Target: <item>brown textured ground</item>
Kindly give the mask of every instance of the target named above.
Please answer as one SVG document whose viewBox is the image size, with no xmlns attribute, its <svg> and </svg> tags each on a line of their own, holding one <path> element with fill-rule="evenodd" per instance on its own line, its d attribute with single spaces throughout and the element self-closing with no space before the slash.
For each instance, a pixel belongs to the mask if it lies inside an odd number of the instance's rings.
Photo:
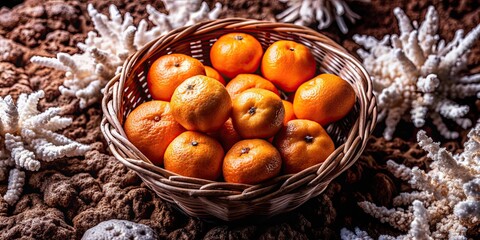
<svg viewBox="0 0 480 240">
<path fill-rule="evenodd" d="M 372 137 L 366 150 L 357 163 L 332 183 L 325 193 L 311 200 L 293 212 L 280 215 L 260 225 L 238 224 L 234 225 L 206 222 L 185 216 L 169 204 L 164 202 L 142 184 L 141 180 L 107 153 L 99 127 L 101 116 L 99 104 L 80 112 L 75 102 L 60 95 L 57 89 L 64 79 L 64 73 L 32 65 L 28 60 L 32 55 L 53 55 L 59 51 L 73 53 L 77 51 L 75 44 L 84 39 L 85 33 L 91 29 L 91 23 L 86 13 L 86 1 L 50 2 L 39 3 L 32 0 L 10 9 L 5 7 L 0 10 L 0 96 L 11 95 L 43 89 L 47 97 L 40 104 L 43 109 L 52 106 L 66 106 L 65 114 L 74 117 L 74 125 L 63 131 L 68 137 L 93 145 L 95 149 L 82 158 L 74 158 L 43 165 L 41 171 L 27 174 L 27 181 L 23 197 L 15 206 L 8 206 L 0 197 L 0 239 L 78 239 L 89 228 L 104 220 L 116 218 L 130 220 L 146 224 L 154 228 L 163 239 L 338 239 L 340 228 L 358 226 L 375 236 L 381 233 L 398 234 L 395 230 L 366 215 L 357 207 L 356 202 L 366 199 L 385 206 L 391 205 L 392 197 L 409 187 L 392 177 L 385 169 L 384 164 L 389 158 L 411 166 L 418 165 L 425 167 L 424 154 L 414 142 L 415 133 L 411 125 L 402 124 L 397 138 L 390 142 L 378 137 Z M 352 51 L 357 47 L 350 39 L 353 33 L 368 34 L 380 38 L 385 34 L 398 31 L 392 12 L 394 6 L 401 6 L 413 19 L 420 19 L 425 13 L 428 6 L 433 3 L 441 16 L 440 36 L 451 40 L 455 29 L 462 28 L 467 32 L 480 22 L 479 1 L 422 1 L 396 1 L 392 3 L 354 3 L 350 6 L 364 18 L 351 26 L 349 35 L 341 35 L 335 25 L 324 32 Z M 222 0 L 229 10 L 223 15 L 270 19 L 285 6 L 276 1 Z M 96 0 L 92 3 L 104 13 L 110 3 L 114 3 L 124 12 L 129 10 L 139 20 L 145 16 L 145 0 L 135 3 Z M 480 43 L 473 49 L 469 61 L 472 66 L 480 66 Z M 462 141 L 444 143 L 450 150 L 458 150 Z M 2 195 L 6 190 L 6 182 L 1 182 L 0 189 Z M 161 3 L 157 0 L 150 4 L 160 9 Z M 439 139 L 439 135 L 427 128 L 433 137 Z M 472 115 L 478 116 L 479 109 L 475 108 Z M 470 233 L 471 237 L 476 238 L 478 233 Z M 381 125 L 375 135 L 380 136 Z M 478 67 L 474 71 L 480 71 Z"/>
</svg>

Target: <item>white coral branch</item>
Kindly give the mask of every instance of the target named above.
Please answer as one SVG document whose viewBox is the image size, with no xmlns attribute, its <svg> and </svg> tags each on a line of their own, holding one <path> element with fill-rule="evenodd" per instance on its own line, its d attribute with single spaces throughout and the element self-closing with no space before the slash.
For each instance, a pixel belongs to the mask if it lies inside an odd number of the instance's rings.
<svg viewBox="0 0 480 240">
<path fill-rule="evenodd" d="M 414 191 L 412 192 L 404 193 L 406 192 L 401 193 L 393 199 L 393 206 L 404 206 L 412 204 L 415 200 L 418 200 L 428 204 L 430 199 L 432 199 L 432 194 L 422 191 L 423 192 Z"/>
<path fill-rule="evenodd" d="M 41 113 L 37 108 L 38 103 L 44 95 L 43 91 L 38 91 L 31 94 L 21 94 L 18 99 L 16 106 L 10 96 L 0 99 L 0 111 L 4 114 L 0 114 L 0 129 L 3 130 L 0 135 L 1 144 L 0 149 L 0 178 L 4 178 L 7 170 L 10 169 L 9 186 L 4 198 L 9 204 L 13 205 L 18 199 L 22 191 L 22 187 L 24 183 L 24 174 L 20 169 L 32 171 L 37 171 L 40 169 L 41 161 L 49 162 L 60 158 L 74 156 L 79 156 L 83 155 L 90 150 L 90 146 L 81 144 L 55 132 L 68 126 L 72 123 L 71 119 L 58 116 L 62 110 L 59 108 L 50 108 Z"/>
<path fill-rule="evenodd" d="M 14 168 L 10 170 L 10 171 L 8 183 L 8 189 L 6 193 L 3 198 L 8 204 L 12 205 L 16 203 L 20 197 L 22 193 L 24 184 L 25 184 L 25 173 L 15 168 Z"/>
<path fill-rule="evenodd" d="M 480 224 L 480 123 L 468 133 L 468 140 L 464 143 L 464 152 L 454 155 L 447 151 L 426 135 L 424 131 L 419 131 L 417 135 L 419 146 L 426 151 L 433 162 L 430 166 L 431 170 L 427 172 L 416 167 L 410 168 L 392 161 L 387 161 L 387 169 L 397 177 L 410 183 L 413 188 L 419 190 L 408 193 L 402 193 L 393 199 L 393 206 L 413 205 L 404 210 L 400 208 L 392 209 L 377 206 L 369 202 L 360 202 L 359 206 L 367 213 L 405 232 L 408 227 L 404 224 L 411 219 L 410 229 L 407 234 L 396 237 L 388 236 L 381 236 L 380 239 L 466 239 L 467 230 L 477 228 Z"/>
<path fill-rule="evenodd" d="M 360 17 L 350 9 L 346 2 L 342 0 L 330 0 L 326 1 L 320 0 L 280 0 L 287 3 L 289 7 L 283 12 L 277 15 L 276 18 L 281 22 L 294 22 L 295 24 L 307 26 L 315 22 L 319 22 L 317 28 L 320 30 L 324 29 L 330 26 L 333 21 L 336 21 L 339 28 L 342 33 L 347 34 L 348 29 L 343 18 L 344 16 L 353 23 Z"/>
<path fill-rule="evenodd" d="M 453 40 L 447 44 L 437 35 L 439 20 L 438 14 L 433 7 L 429 7 L 425 19 L 419 26 L 416 22 L 412 23 L 402 9 L 398 8 L 394 9 L 401 35 L 386 35 L 381 42 L 369 36 L 354 36 L 353 40 L 364 48 L 357 51 L 362 59 L 365 67 L 372 77 L 374 85 L 374 92 L 378 99 L 378 107 L 383 116 L 378 120 L 387 122 L 384 131 L 384 136 L 387 140 L 391 140 L 402 113 L 410 113 L 410 118 L 416 127 L 422 127 L 429 117 L 440 133 L 448 140 L 459 136 L 458 132 L 449 129 L 441 118 L 451 119 L 463 128 L 471 127 L 471 121 L 465 118 L 470 108 L 457 104 L 454 99 L 475 96 L 480 97 L 480 73 L 469 76 L 463 74 L 467 66 L 467 55 L 469 50 L 480 37 L 480 24 L 464 37 L 462 29 L 457 31 Z M 394 96 L 394 100 L 387 97 Z M 398 100 L 399 96 L 403 100 Z"/>
<path fill-rule="evenodd" d="M 427 211 L 423 205 L 420 201 L 417 200 L 413 202 L 413 215 L 414 217 L 409 231 L 408 234 L 409 235 L 413 237 L 413 239 L 424 240 L 431 240 L 430 233 L 428 215 Z"/>
<path fill-rule="evenodd" d="M 380 207 L 368 201 L 364 201 L 357 204 L 368 214 L 378 219 L 383 223 L 387 223 L 396 228 L 403 231 L 406 231 L 412 220 L 413 214 L 405 211 L 401 208 L 395 209 L 388 209 L 384 207 Z"/>
<path fill-rule="evenodd" d="M 413 175 L 412 174 L 412 169 L 405 166 L 406 165 L 398 164 L 392 160 L 388 160 L 386 164 L 388 170 L 396 177 L 402 180 L 407 181 L 411 179 Z"/>
<path fill-rule="evenodd" d="M 12 159 L 14 159 L 16 165 L 27 170 L 32 171 L 38 171 L 40 167 L 40 162 L 35 159 L 34 153 L 25 148 L 24 144 L 21 136 L 17 136 L 7 133 L 5 136 L 5 141 L 6 149 L 11 152 Z"/>
<path fill-rule="evenodd" d="M 43 66 L 50 67 L 66 72 L 66 79 L 63 85 L 59 87 L 61 94 L 79 99 L 80 108 L 85 108 L 98 101 L 102 98 L 102 90 L 106 83 L 118 73 L 126 59 L 147 43 L 172 29 L 196 23 L 201 21 L 218 18 L 222 8 L 221 3 L 216 3 L 214 9 L 210 10 L 206 3 L 199 0 L 186 1 L 172 1 L 164 0 L 164 4 L 169 11 L 168 15 L 161 13 L 151 6 L 147 4 L 146 9 L 149 15 L 148 19 L 153 23 L 153 27 L 148 30 L 148 23 L 142 19 L 137 27 L 133 25 L 133 19 L 129 13 L 122 16 L 114 4 L 109 7 L 110 18 L 98 12 L 92 4 L 88 4 L 88 12 L 94 25 L 95 31 L 89 32 L 84 42 L 77 45 L 83 53 L 71 55 L 64 53 L 58 53 L 56 58 L 51 58 L 36 56 L 31 58 L 32 62 Z"/>
</svg>

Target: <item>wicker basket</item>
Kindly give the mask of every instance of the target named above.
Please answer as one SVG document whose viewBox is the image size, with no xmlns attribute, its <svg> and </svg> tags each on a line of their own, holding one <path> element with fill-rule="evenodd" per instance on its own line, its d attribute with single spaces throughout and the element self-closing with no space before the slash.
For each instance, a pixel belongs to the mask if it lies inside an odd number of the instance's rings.
<svg viewBox="0 0 480 240">
<path fill-rule="evenodd" d="M 175 204 L 189 215 L 204 218 L 216 218 L 228 221 L 238 220 L 247 217 L 268 217 L 295 209 L 312 197 L 319 195 L 331 181 L 354 163 L 362 152 L 375 125 L 376 119 L 376 105 L 369 76 L 360 63 L 343 48 L 325 36 L 308 28 L 289 24 L 234 18 L 204 22 L 175 30 L 149 43 L 126 61 L 121 73 L 107 83 L 102 104 L 104 114 L 101 129 L 108 143 L 112 154 L 128 168 L 136 172 L 150 188 L 154 190 L 162 199 Z M 327 130 L 336 144 L 336 149 L 326 161 L 293 175 L 284 175 L 258 185 L 252 185 L 217 182 L 180 176 L 154 165 L 127 139 L 122 127 L 126 117 L 136 106 L 151 99 L 146 82 L 146 74 L 152 61 L 162 55 L 173 53 L 183 53 L 194 57 L 209 65 L 209 50 L 218 37 L 229 32 L 245 32 L 256 37 L 265 49 L 276 40 L 293 40 L 304 44 L 312 50 L 319 67 L 316 73 L 325 72 L 337 74 L 350 83 L 356 92 L 356 105 L 349 115 L 342 120 L 328 126 Z"/>
</svg>

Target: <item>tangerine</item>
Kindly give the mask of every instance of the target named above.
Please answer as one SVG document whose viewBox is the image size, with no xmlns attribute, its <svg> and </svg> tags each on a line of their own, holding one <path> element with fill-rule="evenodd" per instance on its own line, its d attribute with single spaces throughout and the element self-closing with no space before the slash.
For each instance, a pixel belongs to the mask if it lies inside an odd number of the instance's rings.
<svg viewBox="0 0 480 240">
<path fill-rule="evenodd" d="M 258 75 L 252 74 L 239 74 L 226 85 L 226 88 L 232 99 L 233 99 L 240 93 L 248 89 L 255 88 L 260 88 L 265 89 L 271 91 L 277 95 L 279 95 L 278 91 L 274 84 L 262 77 Z"/>
<path fill-rule="evenodd" d="M 205 66 L 206 76 L 213 78 L 217 80 L 225 86 L 226 84 L 225 79 L 221 76 L 219 72 L 213 68 L 209 66 Z"/>
<path fill-rule="evenodd" d="M 283 170 L 285 174 L 296 173 L 321 162 L 325 161 L 335 148 L 332 140 L 328 134 L 321 125 L 313 121 L 301 119 L 290 120 L 279 132 L 274 139 L 274 144 L 280 153 L 283 161 Z"/>
<path fill-rule="evenodd" d="M 280 154 L 275 147 L 268 142 L 262 139 L 248 139 L 237 142 L 226 154 L 223 163 L 223 175 L 226 182 L 249 184 L 256 184 L 272 178 L 278 175 L 281 170 L 282 162 Z"/>
<path fill-rule="evenodd" d="M 215 180 L 219 178 L 222 172 L 222 164 L 224 156 L 224 151 L 220 143 L 210 136 L 198 132 L 190 131 L 186 131 L 175 138 L 168 146 L 165 152 L 164 163 L 165 169 L 176 173 L 183 176 L 206 179 L 209 180 Z"/>
<path fill-rule="evenodd" d="M 252 88 L 240 93 L 233 101 L 232 115 L 231 116 L 233 125 L 236 131 L 244 138 L 268 138 L 274 136 L 277 131 L 282 127 L 285 113 L 285 110 L 282 101 L 279 96 L 275 95 L 273 92 L 259 88 Z"/>
<path fill-rule="evenodd" d="M 170 54 L 168 55 L 164 55 L 155 60 L 148 71 L 147 76 L 147 83 L 149 91 L 153 99 L 159 100 L 170 101 L 172 95 L 175 89 L 187 78 L 197 75 L 206 75 L 205 68 L 200 61 L 192 57 L 182 54 Z"/>
<path fill-rule="evenodd" d="M 223 125 L 220 129 L 218 133 L 218 137 L 220 141 L 220 142 L 226 151 L 227 151 L 236 143 L 241 140 L 242 140 L 242 138 L 238 133 L 233 126 L 233 124 L 231 118 L 229 118 Z"/>
<path fill-rule="evenodd" d="M 281 89 L 287 92 L 293 92 L 304 82 L 310 79 L 314 76 L 316 69 L 316 63 L 314 57 L 309 48 L 302 44 L 292 41 L 284 40 L 280 40 L 269 46 L 262 58 L 261 69 L 263 76 Z"/>
<path fill-rule="evenodd" d="M 229 117 L 232 107 L 232 102 L 228 93 L 223 85 L 215 79 L 205 76 L 197 75 L 187 79 L 177 87 L 172 96 L 171 101 L 172 113 L 176 121 L 180 123 L 185 129 L 204 132 L 206 133 L 213 132 L 221 128 L 224 123 Z"/>
<path fill-rule="evenodd" d="M 170 104 L 164 101 L 153 100 L 148 102 L 143 103 L 134 109 L 127 117 L 124 124 L 124 129 L 127 137 L 131 143 L 135 146 L 153 163 L 157 165 L 162 165 L 165 151 L 170 142 L 185 130 L 180 124 L 175 121 L 171 111 Z"/>
<path fill-rule="evenodd" d="M 295 94 L 293 105 L 294 112 L 297 118 L 304 119 L 308 119 L 317 122 L 323 126 L 336 121 L 346 116 L 354 106 L 356 97 L 355 92 L 349 83 L 334 74 L 321 74 L 316 77 L 302 84 L 298 89 Z"/>
<path fill-rule="evenodd" d="M 258 69 L 263 53 L 262 45 L 251 35 L 243 33 L 229 33 L 220 37 L 212 46 L 210 52 L 210 59 L 214 68 L 228 78 L 232 78 L 241 73 L 253 73 Z"/>
<path fill-rule="evenodd" d="M 293 110 L 293 104 L 291 102 L 284 100 L 282 100 L 283 105 L 285 109 L 285 116 L 283 121 L 283 125 L 285 125 L 291 120 L 296 119 L 296 117 Z"/>
</svg>

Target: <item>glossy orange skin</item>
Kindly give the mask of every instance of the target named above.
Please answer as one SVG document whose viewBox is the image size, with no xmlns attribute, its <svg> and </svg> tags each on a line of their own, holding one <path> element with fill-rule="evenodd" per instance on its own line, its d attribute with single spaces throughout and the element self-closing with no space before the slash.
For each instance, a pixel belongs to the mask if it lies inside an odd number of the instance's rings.
<svg viewBox="0 0 480 240">
<path fill-rule="evenodd" d="M 291 102 L 284 100 L 282 100 L 283 105 L 285 109 L 285 116 L 283 121 L 283 125 L 285 125 L 291 120 L 296 119 L 296 117 L 293 110 L 293 104 Z"/>
<path fill-rule="evenodd" d="M 174 139 L 168 146 L 165 152 L 164 166 L 166 170 L 168 170 L 183 176 L 205 179 L 214 181 L 219 178 L 222 172 L 222 164 L 224 156 L 224 151 L 221 145 L 214 138 L 202 133 L 191 131 L 186 131 Z"/>
<path fill-rule="evenodd" d="M 226 85 L 226 81 L 225 80 L 218 71 L 213 68 L 209 66 L 205 66 L 206 76 L 213 78 L 217 80 L 225 86 Z"/>
<path fill-rule="evenodd" d="M 355 92 L 349 83 L 337 76 L 332 74 L 321 74 L 311 80 L 307 81 L 299 87 L 295 94 L 293 105 L 294 112 L 297 118 L 302 119 L 308 119 L 317 122 L 323 126 L 341 119 L 347 115 L 354 106 L 356 97 Z"/>
<path fill-rule="evenodd" d="M 236 143 L 241 140 L 242 140 L 242 138 L 238 133 L 233 126 L 233 124 L 231 118 L 229 118 L 223 125 L 220 129 L 218 133 L 218 138 L 220 142 L 224 148 L 225 151 L 227 151 Z"/>
<path fill-rule="evenodd" d="M 279 96 L 275 95 L 273 92 L 263 89 L 257 88 L 253 88 L 245 91 L 238 95 L 233 101 L 232 115 L 231 116 L 233 125 L 238 134 L 244 138 L 268 138 L 274 136 L 277 131 L 282 127 L 285 114 L 285 110 L 282 101 Z"/>
<path fill-rule="evenodd" d="M 279 152 L 268 142 L 262 139 L 246 139 L 238 142 L 229 150 L 225 156 L 223 164 L 223 175 L 226 182 L 249 184 L 257 184 L 272 178 L 278 176 L 281 170 L 282 161 Z"/>
<path fill-rule="evenodd" d="M 239 74 L 234 78 L 227 84 L 226 88 L 232 99 L 234 99 L 238 94 L 243 92 L 248 89 L 255 88 L 260 88 L 268 90 L 274 93 L 279 96 L 279 93 L 277 89 L 274 84 L 262 77 L 258 75 L 254 74 Z"/>
<path fill-rule="evenodd" d="M 192 57 L 182 54 L 171 54 L 167 55 L 164 55 L 155 60 L 152 64 L 147 74 L 147 83 L 149 91 L 153 99 L 166 101 L 170 101 L 172 95 L 177 86 L 181 84 L 187 78 L 197 75 L 206 75 L 205 68 L 200 61 Z"/>
<path fill-rule="evenodd" d="M 231 33 L 221 36 L 212 46 L 210 52 L 210 59 L 214 68 L 223 75 L 229 78 L 232 78 L 241 73 L 253 73 L 258 69 L 263 54 L 263 50 L 260 43 L 251 35 L 243 33 Z"/>
<path fill-rule="evenodd" d="M 262 75 L 277 86 L 277 87 L 286 92 L 293 92 L 304 82 L 310 79 L 315 75 L 316 67 L 316 63 L 314 57 L 309 48 L 302 44 L 286 40 L 280 40 L 269 46 L 262 59 L 261 67 Z"/>
<path fill-rule="evenodd" d="M 156 165 L 162 165 L 165 150 L 170 142 L 185 130 L 180 124 L 176 122 L 171 112 L 169 102 L 153 100 L 142 104 L 137 107 L 128 115 L 124 124 L 124 129 L 128 139 L 134 145 L 153 163 Z"/>
<path fill-rule="evenodd" d="M 228 93 L 223 85 L 215 79 L 205 76 L 198 75 L 187 79 L 179 85 L 172 96 L 171 101 L 172 113 L 176 121 L 180 123 L 185 129 L 193 131 L 200 131 L 206 133 L 214 132 L 221 128 L 225 121 L 229 118 L 232 108 L 232 102 Z"/>
<path fill-rule="evenodd" d="M 328 134 L 321 125 L 313 121 L 301 119 L 296 119 L 288 122 L 275 137 L 274 142 L 275 147 L 279 150 L 283 161 L 283 172 L 286 174 L 297 173 L 307 168 L 325 161 L 328 157 L 335 149 L 334 143 Z"/>
</svg>

